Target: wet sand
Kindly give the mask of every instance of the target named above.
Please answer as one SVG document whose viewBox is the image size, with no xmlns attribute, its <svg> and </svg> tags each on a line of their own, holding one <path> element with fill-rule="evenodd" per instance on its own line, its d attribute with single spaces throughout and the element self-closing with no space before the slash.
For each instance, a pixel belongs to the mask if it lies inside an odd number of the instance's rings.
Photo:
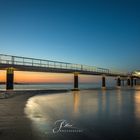
<svg viewBox="0 0 140 140">
<path fill-rule="evenodd" d="M 24 113 L 24 108 L 28 99 L 33 96 L 38 94 L 42 94 L 45 93 L 45 94 L 49 93 L 53 93 L 66 92 L 66 90 L 52 90 L 50 91 L 19 91 L 11 92 L 11 94 L 13 96 L 9 96 L 10 94 L 10 92 L 8 93 L 9 95 L 8 95 L 9 97 L 4 99 L 0 99 L 0 139 L 3 140 L 33 140 L 38 139 L 35 132 L 32 132 L 35 130 L 32 130 L 31 126 L 31 122 L 26 116 Z M 3 94 L 4 92 L 5 91 L 0 91 L 0 94 Z"/>
</svg>

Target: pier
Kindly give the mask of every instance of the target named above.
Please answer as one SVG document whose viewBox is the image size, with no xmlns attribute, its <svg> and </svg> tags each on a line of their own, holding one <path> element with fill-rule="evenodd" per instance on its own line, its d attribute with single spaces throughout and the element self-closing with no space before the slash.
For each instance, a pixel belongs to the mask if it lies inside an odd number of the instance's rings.
<svg viewBox="0 0 140 140">
<path fill-rule="evenodd" d="M 78 84 L 79 85 L 78 77 L 80 74 L 89 75 L 98 75 L 102 76 L 102 88 L 105 88 L 106 86 L 106 78 L 107 76 L 116 77 L 116 83 L 118 87 L 124 85 L 124 81 L 127 81 L 127 85 L 132 87 L 137 84 L 137 80 L 139 77 L 136 72 L 131 73 L 117 72 L 109 69 L 86 65 L 69 63 L 56 61 L 47 60 L 32 58 L 16 56 L 1 54 L 0 55 L 0 70 L 6 70 L 6 90 L 13 90 L 14 88 L 14 71 L 23 71 L 42 72 L 63 73 L 73 73 L 74 77 L 74 90 L 79 90 Z"/>
</svg>

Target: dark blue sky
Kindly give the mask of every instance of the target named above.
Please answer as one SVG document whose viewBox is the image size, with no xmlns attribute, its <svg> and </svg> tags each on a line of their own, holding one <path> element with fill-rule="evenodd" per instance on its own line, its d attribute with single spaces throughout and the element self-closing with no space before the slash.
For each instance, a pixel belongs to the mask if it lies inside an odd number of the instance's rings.
<svg viewBox="0 0 140 140">
<path fill-rule="evenodd" d="M 136 69 L 140 69 L 140 65 L 139 61 L 140 57 L 139 53 L 140 53 L 140 0 L 0 0 L 0 53 L 40 58 L 76 63 L 80 63 L 89 65 L 93 65 L 101 67 L 110 68 L 129 71 Z"/>
</svg>

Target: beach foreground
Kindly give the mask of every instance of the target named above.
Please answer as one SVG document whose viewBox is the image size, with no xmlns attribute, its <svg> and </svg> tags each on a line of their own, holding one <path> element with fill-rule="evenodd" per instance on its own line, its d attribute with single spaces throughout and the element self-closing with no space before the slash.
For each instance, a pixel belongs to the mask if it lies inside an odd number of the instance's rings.
<svg viewBox="0 0 140 140">
<path fill-rule="evenodd" d="M 17 95 L 12 98 L 11 98 L 0 100 L 0 139 L 5 140 L 10 140 L 29 139 L 34 139 L 34 133 L 30 133 L 33 131 L 31 131 L 30 122 L 26 117 L 23 110 L 26 102 L 28 98 L 34 95 L 33 93 L 26 94 L 22 94 L 22 93 L 18 95 Z"/>
<path fill-rule="evenodd" d="M 38 94 L 41 94 L 46 93 L 44 94 L 51 93 L 55 93 L 64 92 L 67 90 L 59 90 L 41 91 L 37 90 L 39 91 L 17 91 L 11 92 L 11 96 L 10 96 L 10 92 L 8 92 L 9 96 L 5 99 L 0 99 L 0 139 L 3 140 L 33 140 L 38 139 L 36 134 L 31 127 L 31 122 L 26 116 L 24 112 L 24 110 L 27 100 L 31 97 Z M 6 93 L 4 91 L 0 91 L 0 94 Z"/>
<path fill-rule="evenodd" d="M 11 92 L 12 97 L 8 95 L 9 97 L 4 99 L 0 99 L 0 139 L 3 140 L 67 140 L 80 140 L 84 139 L 91 140 L 125 140 L 123 139 L 132 140 L 136 140 L 140 138 L 140 112 L 139 108 L 140 104 L 140 92 L 139 88 L 137 89 L 121 89 L 99 90 L 91 90 L 71 91 L 63 90 L 41 91 L 21 91 Z"/>
</svg>

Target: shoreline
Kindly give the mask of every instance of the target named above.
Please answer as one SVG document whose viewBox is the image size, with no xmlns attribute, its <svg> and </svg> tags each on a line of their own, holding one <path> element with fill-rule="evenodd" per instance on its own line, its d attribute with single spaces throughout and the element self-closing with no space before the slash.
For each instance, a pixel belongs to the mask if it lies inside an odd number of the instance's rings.
<svg viewBox="0 0 140 140">
<path fill-rule="evenodd" d="M 5 140 L 16 140 L 23 139 L 38 140 L 38 134 L 37 136 L 35 130 L 32 130 L 32 123 L 29 119 L 24 112 L 24 109 L 29 98 L 30 98 L 36 95 L 45 94 L 50 94 L 65 93 L 69 91 L 67 90 L 17 90 L 19 91 L 14 90 L 12 91 L 0 91 L 0 135 L 0 139 Z M 3 94 L 8 95 L 6 96 L 1 96 Z"/>
<path fill-rule="evenodd" d="M 21 94 L 26 95 L 27 94 L 32 96 L 42 94 L 52 94 L 66 92 L 70 91 L 71 90 L 67 90 L 63 89 L 65 90 L 13 90 L 5 91 L 7 90 L 4 91 L 0 90 L 0 99 L 5 99 L 13 97 L 19 95 L 23 95 Z"/>
<path fill-rule="evenodd" d="M 71 89 L 28 89 L 22 90 L 24 89 L 18 90 L 20 89 L 10 90 L 0 90 L 0 99 L 5 99 L 13 97 L 19 94 L 30 94 L 34 95 L 43 94 L 52 94 L 66 92 L 73 91 L 77 91 L 90 90 L 94 90 L 92 91 L 97 90 L 134 90 L 139 91 L 140 89 L 140 88 L 137 88 L 137 86 L 135 87 L 112 87 L 98 88 L 99 87 L 95 88 L 82 88 L 77 90 Z"/>
<path fill-rule="evenodd" d="M 29 98 L 40 94 L 47 94 L 52 93 L 50 94 L 60 93 L 64 93 L 68 91 L 69 90 L 46 90 L 48 91 L 40 90 L 41 91 L 36 90 L 32 91 L 31 90 L 29 91 L 7 91 L 5 92 L 10 95 L 6 98 L 0 99 L 0 139 L 5 140 L 12 140 L 27 139 L 34 140 L 38 139 L 38 135 L 37 137 L 35 130 L 32 130 L 32 122 L 29 120 L 24 112 L 24 109 Z M 0 91 L 0 95 L 1 94 L 5 91 Z"/>
</svg>

